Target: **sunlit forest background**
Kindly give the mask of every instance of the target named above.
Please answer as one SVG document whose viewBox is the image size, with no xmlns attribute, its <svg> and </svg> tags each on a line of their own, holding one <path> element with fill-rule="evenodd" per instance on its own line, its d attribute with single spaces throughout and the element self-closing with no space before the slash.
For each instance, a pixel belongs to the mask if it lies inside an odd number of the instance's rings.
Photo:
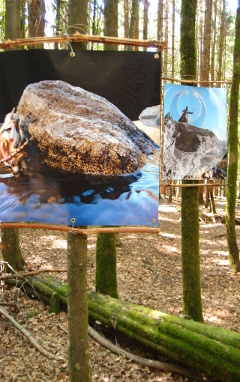
<svg viewBox="0 0 240 382">
<path fill-rule="evenodd" d="M 68 35 L 76 33 L 94 35 L 116 36 L 120 38 L 129 38 L 156 40 L 167 44 L 167 49 L 162 52 L 163 63 L 162 72 L 164 76 L 178 77 L 180 73 L 179 63 L 180 47 L 180 18 L 181 0 L 175 0 L 96 0 L 76 2 L 81 4 L 83 14 L 71 14 L 74 1 L 60 0 L 14 0 L 8 1 L 0 0 L 0 39 L 27 38 L 37 36 L 51 36 Z M 198 76 L 211 81 L 231 81 L 232 69 L 234 32 L 237 4 L 237 0 L 228 1 L 224 0 L 198 0 L 197 5 L 196 36 Z M 69 49 L 68 44 L 44 44 L 44 48 Z M 89 43 L 86 49 L 99 50 L 106 49 L 103 44 Z M 13 19 L 17 20 L 19 27 L 13 31 L 13 24 L 8 22 L 8 18 Z M 119 50 L 130 49 L 125 46 L 121 45 L 113 47 Z M 8 13 L 8 7 L 12 8 Z M 206 69 L 208 74 L 206 79 Z"/>
</svg>

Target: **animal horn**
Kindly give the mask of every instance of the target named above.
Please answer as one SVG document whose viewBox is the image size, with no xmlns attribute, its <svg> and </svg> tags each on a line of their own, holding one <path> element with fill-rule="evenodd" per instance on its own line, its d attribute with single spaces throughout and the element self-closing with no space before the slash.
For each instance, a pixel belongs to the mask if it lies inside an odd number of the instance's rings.
<svg viewBox="0 0 240 382">
<path fill-rule="evenodd" d="M 15 111 L 15 106 L 12 110 L 11 115 L 11 119 Z"/>
</svg>

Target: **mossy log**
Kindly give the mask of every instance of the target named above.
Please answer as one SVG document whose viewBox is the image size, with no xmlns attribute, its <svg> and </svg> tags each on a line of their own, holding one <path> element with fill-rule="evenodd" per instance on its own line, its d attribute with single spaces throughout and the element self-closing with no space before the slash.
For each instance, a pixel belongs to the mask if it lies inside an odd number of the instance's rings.
<svg viewBox="0 0 240 382">
<path fill-rule="evenodd" d="M 235 382 L 240 380 L 240 334 L 227 330 L 209 325 L 188 320 L 167 314 L 138 305 L 116 299 L 93 292 L 88 292 L 88 305 L 89 319 L 98 321 L 133 340 L 152 349 L 157 351 L 162 355 L 167 357 L 180 365 L 186 366 L 196 371 L 200 374 L 204 374 L 223 382 Z M 46 300 L 50 301 L 51 294 L 55 292 L 59 293 L 61 304 L 64 309 L 67 309 L 66 298 L 67 300 L 67 283 L 59 286 L 59 282 L 53 283 L 50 288 L 50 277 L 45 285 L 45 280 L 38 277 L 33 277 L 30 282 L 34 286 L 35 290 L 30 291 L 31 296 L 36 292 Z M 29 294 L 29 285 L 26 289 L 26 282 L 24 288 Z M 19 287 L 24 281 L 17 281 Z"/>
</svg>

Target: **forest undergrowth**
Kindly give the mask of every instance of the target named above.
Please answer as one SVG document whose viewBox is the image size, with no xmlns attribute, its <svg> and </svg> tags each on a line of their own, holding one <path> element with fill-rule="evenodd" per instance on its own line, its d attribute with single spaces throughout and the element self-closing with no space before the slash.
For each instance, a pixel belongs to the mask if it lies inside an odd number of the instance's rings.
<svg viewBox="0 0 240 382">
<path fill-rule="evenodd" d="M 176 199 L 171 203 L 162 198 L 159 210 L 159 222 L 160 234 L 121 234 L 121 246 L 117 248 L 117 266 L 119 295 L 120 299 L 142 305 L 174 315 L 182 316 L 181 248 L 181 224 L 180 201 Z M 216 200 L 217 215 L 213 216 L 201 205 L 200 210 L 200 250 L 202 297 L 204 319 L 205 323 L 240 332 L 240 274 L 234 274 L 229 270 L 225 227 L 222 222 L 225 208 L 225 200 L 220 198 Z M 67 360 L 63 362 L 48 359 L 39 353 L 17 329 L 5 318 L 0 315 L 0 382 L 27 381 L 42 382 L 69 381 Z M 1 284 L 0 297 L 2 302 L 12 303 L 18 299 L 19 311 L 9 306 L 7 311 L 48 351 L 67 359 L 67 316 L 64 311 L 57 315 L 48 313 L 48 308 L 43 302 L 30 299 L 16 289 Z M 176 382 L 191 381 L 187 378 L 167 372 L 158 371 L 142 366 L 119 355 L 113 354 L 89 337 L 90 353 L 92 368 L 92 380 L 99 382 L 124 382 L 133 381 L 150 382 L 167 381 Z M 43 269 L 65 269 L 67 257 L 67 238 L 65 233 L 51 231 L 22 229 L 20 233 L 21 249 L 29 271 Z M 88 240 L 88 290 L 94 290 L 95 274 L 96 235 L 89 235 Z M 111 337 L 111 341 L 129 351 L 145 357 L 163 360 L 160 356 L 118 337 Z M 67 273 L 49 273 L 54 277 L 66 281 Z M 240 203 L 237 202 L 237 212 L 240 216 Z M 237 225 L 237 235 L 240 236 L 240 227 Z"/>
</svg>

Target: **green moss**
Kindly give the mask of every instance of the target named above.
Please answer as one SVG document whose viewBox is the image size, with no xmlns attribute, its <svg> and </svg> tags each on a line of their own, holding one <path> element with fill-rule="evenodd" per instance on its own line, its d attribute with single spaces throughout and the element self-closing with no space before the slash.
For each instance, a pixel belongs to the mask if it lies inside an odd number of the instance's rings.
<svg viewBox="0 0 240 382">
<path fill-rule="evenodd" d="M 56 292 L 54 292 L 51 297 L 50 300 L 49 311 L 47 312 L 52 313 L 58 314 L 59 313 L 60 313 L 61 308 L 60 307 L 60 297 L 58 293 Z"/>
<path fill-rule="evenodd" d="M 32 318 L 33 317 L 37 316 L 39 314 L 38 311 L 31 311 L 27 313 L 26 318 L 27 320 Z"/>
<path fill-rule="evenodd" d="M 240 8 L 238 8 L 236 23 L 236 28 L 234 52 L 233 78 L 230 99 L 230 122 L 228 128 L 228 158 L 227 181 L 228 185 L 226 192 L 226 217 L 225 221 L 226 223 L 227 241 L 229 256 L 230 267 L 235 273 L 240 271 L 239 252 L 236 235 L 235 224 L 235 211 L 236 203 L 237 185 L 238 163 L 238 147 L 239 143 L 238 136 L 238 109 L 239 95 L 240 73 L 240 42 L 239 44 L 240 36 Z"/>
<path fill-rule="evenodd" d="M 58 289 L 58 293 L 64 296 L 65 297 L 67 297 L 68 293 L 68 284 L 66 283 L 62 284 Z"/>
<path fill-rule="evenodd" d="M 99 234 L 97 237 L 96 260 L 96 266 L 95 287 L 96 291 L 110 296 L 114 298 L 118 298 L 117 280 L 116 259 L 116 234 Z"/>
<path fill-rule="evenodd" d="M 182 0 L 181 11 L 181 33 L 180 44 L 181 60 L 180 64 L 181 78 L 185 79 L 189 79 L 196 80 L 196 62 L 197 64 L 196 55 L 195 32 L 196 6 L 198 0 L 193 0 L 190 2 L 187 0 Z"/>
<path fill-rule="evenodd" d="M 182 188 L 182 269 L 183 291 L 183 311 L 186 316 L 196 321 L 203 322 L 201 295 L 200 268 L 199 243 L 199 212 L 198 191 L 198 187 Z M 183 183 L 189 182 L 191 181 L 184 181 Z"/>
</svg>

